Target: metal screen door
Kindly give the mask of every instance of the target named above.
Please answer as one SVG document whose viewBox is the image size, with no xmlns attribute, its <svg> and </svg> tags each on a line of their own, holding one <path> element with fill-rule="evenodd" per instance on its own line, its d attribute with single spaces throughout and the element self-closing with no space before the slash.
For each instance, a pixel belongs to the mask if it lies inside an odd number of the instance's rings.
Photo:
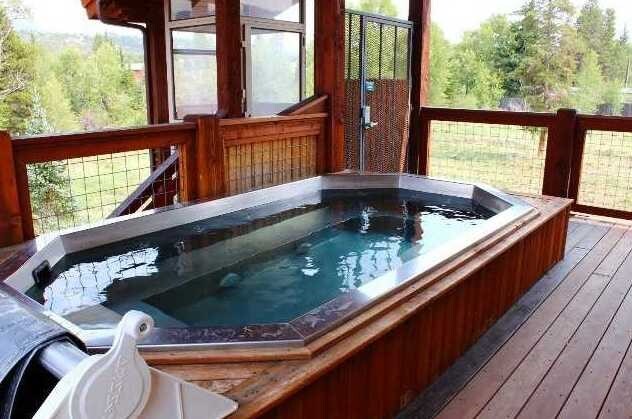
<svg viewBox="0 0 632 419">
<path fill-rule="evenodd" d="M 406 155 L 410 110 L 410 64 L 412 23 L 371 14 L 349 11 L 346 14 L 346 51 L 345 74 L 346 92 L 345 125 L 345 161 L 347 169 L 385 173 L 400 172 L 405 170 Z"/>
</svg>

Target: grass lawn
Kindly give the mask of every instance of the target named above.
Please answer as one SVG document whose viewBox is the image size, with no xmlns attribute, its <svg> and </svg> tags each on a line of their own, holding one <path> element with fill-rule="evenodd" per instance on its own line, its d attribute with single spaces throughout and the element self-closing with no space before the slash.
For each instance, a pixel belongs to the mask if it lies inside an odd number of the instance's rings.
<svg viewBox="0 0 632 419">
<path fill-rule="evenodd" d="M 546 129 L 523 128 L 512 126 L 496 126 L 480 124 L 444 122 L 435 121 L 432 126 L 430 169 L 430 174 L 437 177 L 484 183 L 512 192 L 536 194 L 541 193 L 546 149 L 546 140 L 541 136 L 546 134 Z M 579 202 L 587 205 L 632 211 L 632 133 L 618 133 L 590 131 L 586 140 L 579 198 Z"/>
</svg>

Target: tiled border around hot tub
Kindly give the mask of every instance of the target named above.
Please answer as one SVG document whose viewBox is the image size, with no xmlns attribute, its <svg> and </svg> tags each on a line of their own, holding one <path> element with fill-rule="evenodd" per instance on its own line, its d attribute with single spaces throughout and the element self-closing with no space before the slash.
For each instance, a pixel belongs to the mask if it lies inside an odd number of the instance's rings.
<svg viewBox="0 0 632 419">
<path fill-rule="evenodd" d="M 27 281 L 24 275 L 44 259 L 49 259 L 52 266 L 59 255 L 135 236 L 139 234 L 162 230 L 178 224 L 187 223 L 270 202 L 288 200 L 307 193 L 335 189 L 405 189 L 470 198 L 499 213 L 474 229 L 419 258 L 415 259 L 361 287 L 344 294 L 287 323 L 225 327 L 157 329 L 143 343 L 144 349 L 161 350 L 224 347 L 282 346 L 303 346 L 395 292 L 404 284 L 416 280 L 475 246 L 510 224 L 537 215 L 534 208 L 513 197 L 486 186 L 451 182 L 410 175 L 369 175 L 343 174 L 313 178 L 223 199 L 174 207 L 106 221 L 99 225 L 63 232 L 56 236 L 43 237 L 15 248 L 15 254 L 0 266 L 0 281 L 16 281 L 16 275 L 20 275 L 19 282 Z M 81 329 L 56 315 L 45 311 L 43 307 L 4 283 L 0 283 L 0 292 L 8 293 L 49 315 L 67 327 L 95 349 L 110 345 L 110 337 L 101 331 L 94 332 Z M 111 231 L 113 223 L 119 227 Z"/>
</svg>

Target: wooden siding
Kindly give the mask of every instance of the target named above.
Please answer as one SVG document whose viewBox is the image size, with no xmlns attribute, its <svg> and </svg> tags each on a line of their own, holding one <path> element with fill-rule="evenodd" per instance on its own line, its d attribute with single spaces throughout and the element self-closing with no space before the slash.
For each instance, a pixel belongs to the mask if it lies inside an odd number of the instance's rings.
<svg viewBox="0 0 632 419">
<path fill-rule="evenodd" d="M 326 114 L 314 114 L 303 116 L 293 116 L 273 118 L 255 118 L 231 120 L 221 120 L 221 135 L 225 149 L 224 156 L 225 161 L 224 166 L 227 194 L 232 195 L 307 178 L 323 173 L 323 165 L 324 153 L 323 144 Z"/>
</svg>

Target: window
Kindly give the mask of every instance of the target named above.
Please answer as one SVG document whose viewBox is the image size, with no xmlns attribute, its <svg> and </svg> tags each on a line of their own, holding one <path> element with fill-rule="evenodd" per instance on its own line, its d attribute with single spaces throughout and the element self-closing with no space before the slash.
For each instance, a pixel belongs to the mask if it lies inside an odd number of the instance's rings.
<svg viewBox="0 0 632 419">
<path fill-rule="evenodd" d="M 301 33 L 283 32 L 274 30 L 253 28 L 251 31 L 250 48 L 252 63 L 251 98 L 249 110 L 252 115 L 273 115 L 300 101 L 301 97 Z"/>
<path fill-rule="evenodd" d="M 212 16 L 215 14 L 215 0 L 170 0 L 171 21 Z"/>
<path fill-rule="evenodd" d="M 217 111 L 217 75 L 215 26 L 210 25 L 204 26 L 172 30 L 173 60 L 173 80 L 175 115 L 175 119 L 182 119 L 187 115 L 192 114 L 213 113 Z"/>
<path fill-rule="evenodd" d="M 277 0 L 273 1 L 267 0 L 241 0 L 241 12 L 242 16 L 288 21 L 291 22 L 300 22 L 301 18 L 300 4 L 300 0 Z"/>
<path fill-rule="evenodd" d="M 276 114 L 313 94 L 314 88 L 313 66 L 314 62 L 313 52 L 314 0 L 240 0 L 243 41 L 244 83 L 246 102 L 246 114 L 256 116 Z M 170 13 L 166 23 L 167 31 L 171 39 L 170 88 L 171 120 L 181 120 L 188 114 L 212 113 L 217 112 L 217 74 L 215 20 L 215 0 L 165 0 L 170 6 Z"/>
</svg>

